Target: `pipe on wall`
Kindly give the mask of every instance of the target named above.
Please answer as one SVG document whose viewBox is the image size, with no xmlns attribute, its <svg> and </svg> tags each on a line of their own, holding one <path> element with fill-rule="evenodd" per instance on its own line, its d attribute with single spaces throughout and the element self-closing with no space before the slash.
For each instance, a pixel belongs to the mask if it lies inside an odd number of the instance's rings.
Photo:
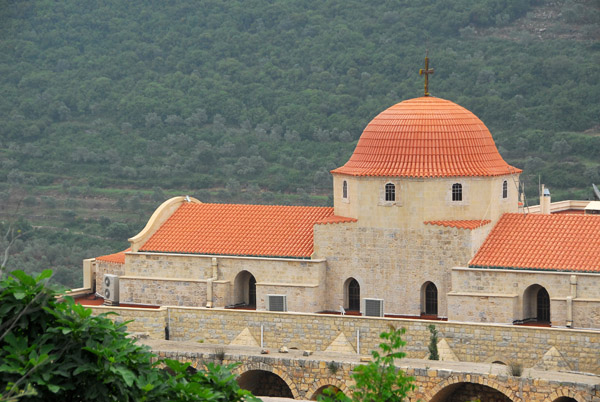
<svg viewBox="0 0 600 402">
<path fill-rule="evenodd" d="M 217 258 L 214 257 L 211 259 L 212 277 L 207 279 L 207 298 L 206 307 L 208 308 L 212 308 L 213 306 L 213 280 L 217 280 L 218 274 L 218 263 Z"/>
</svg>

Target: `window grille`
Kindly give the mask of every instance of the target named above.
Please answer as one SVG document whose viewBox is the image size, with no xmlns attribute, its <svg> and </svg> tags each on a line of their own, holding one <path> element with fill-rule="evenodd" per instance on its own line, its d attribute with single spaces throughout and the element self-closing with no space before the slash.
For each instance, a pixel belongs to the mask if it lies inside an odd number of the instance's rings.
<svg viewBox="0 0 600 402">
<path fill-rule="evenodd" d="M 430 282 L 426 287 L 425 296 L 425 314 L 430 315 L 438 315 L 437 287 L 434 284 Z"/>
<path fill-rule="evenodd" d="M 462 201 L 462 186 L 460 183 L 456 183 L 452 185 L 452 201 Z"/>
<path fill-rule="evenodd" d="M 385 186 L 385 201 L 395 201 L 395 185 L 391 183 L 387 183 Z"/>
</svg>

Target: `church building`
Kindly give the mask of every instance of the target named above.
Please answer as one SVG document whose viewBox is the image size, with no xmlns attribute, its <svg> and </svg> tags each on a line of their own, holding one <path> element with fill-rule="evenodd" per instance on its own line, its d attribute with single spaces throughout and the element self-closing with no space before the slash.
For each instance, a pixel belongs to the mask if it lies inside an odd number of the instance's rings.
<svg viewBox="0 0 600 402">
<path fill-rule="evenodd" d="M 401 102 L 381 112 L 366 126 L 349 161 L 333 171 L 333 207 L 209 204 L 184 195 L 166 201 L 153 213 L 144 229 L 130 240 L 129 250 L 84 261 L 84 282 L 108 303 L 227 308 L 418 318 L 453 321 L 543 325 L 600 329 L 600 215 L 582 213 L 588 202 L 571 202 L 560 208 L 552 206 L 544 196 L 539 210 L 524 208 L 519 202 L 519 177 L 521 170 L 504 162 L 487 127 L 477 116 L 454 102 L 427 95 Z"/>
</svg>

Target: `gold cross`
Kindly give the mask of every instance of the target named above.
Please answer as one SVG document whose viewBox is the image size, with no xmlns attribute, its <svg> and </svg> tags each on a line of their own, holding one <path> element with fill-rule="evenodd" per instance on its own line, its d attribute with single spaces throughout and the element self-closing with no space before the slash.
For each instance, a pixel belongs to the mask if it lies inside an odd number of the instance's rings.
<svg viewBox="0 0 600 402">
<path fill-rule="evenodd" d="M 434 69 L 429 69 L 429 64 L 428 51 L 426 51 L 425 64 L 425 69 L 420 69 L 419 71 L 419 75 L 425 75 L 424 92 L 424 96 L 428 96 L 430 95 L 428 91 L 428 78 L 429 74 L 434 74 Z"/>
</svg>

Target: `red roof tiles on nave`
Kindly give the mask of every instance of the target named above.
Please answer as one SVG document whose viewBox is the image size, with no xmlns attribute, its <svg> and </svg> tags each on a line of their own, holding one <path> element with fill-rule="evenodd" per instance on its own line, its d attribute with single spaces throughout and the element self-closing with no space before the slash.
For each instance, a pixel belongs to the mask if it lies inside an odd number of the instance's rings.
<svg viewBox="0 0 600 402">
<path fill-rule="evenodd" d="M 120 264 L 124 264 L 125 260 L 125 253 L 131 251 L 131 248 L 127 248 L 127 249 L 120 252 L 108 255 L 97 257 L 96 260 L 104 261 L 106 262 Z"/>
<path fill-rule="evenodd" d="M 482 121 L 466 109 L 450 101 L 433 97 L 421 97 L 400 102 L 384 111 L 372 120 L 363 131 L 353 154 L 345 165 L 331 172 L 356 176 L 436 177 L 465 176 L 493 176 L 520 173 L 521 170 L 508 165 L 500 155 L 489 131 Z"/>
<path fill-rule="evenodd" d="M 453 227 L 463 229 L 467 229 L 471 230 L 489 224 L 492 220 L 443 220 L 439 221 L 427 221 L 423 224 L 435 225 L 447 227 Z"/>
<path fill-rule="evenodd" d="M 139 250 L 141 251 L 223 255 L 286 257 L 309 258 L 314 251 L 313 238 L 313 227 L 315 223 L 333 215 L 333 208 L 327 207 L 276 206 L 268 205 L 209 204 L 183 203 Z"/>
<path fill-rule="evenodd" d="M 484 267 L 552 270 L 567 271 L 600 272 L 600 216 L 588 215 L 544 214 L 518 214 L 512 213 L 503 215 L 491 232 L 477 253 L 469 263 L 469 267 Z"/>
</svg>

